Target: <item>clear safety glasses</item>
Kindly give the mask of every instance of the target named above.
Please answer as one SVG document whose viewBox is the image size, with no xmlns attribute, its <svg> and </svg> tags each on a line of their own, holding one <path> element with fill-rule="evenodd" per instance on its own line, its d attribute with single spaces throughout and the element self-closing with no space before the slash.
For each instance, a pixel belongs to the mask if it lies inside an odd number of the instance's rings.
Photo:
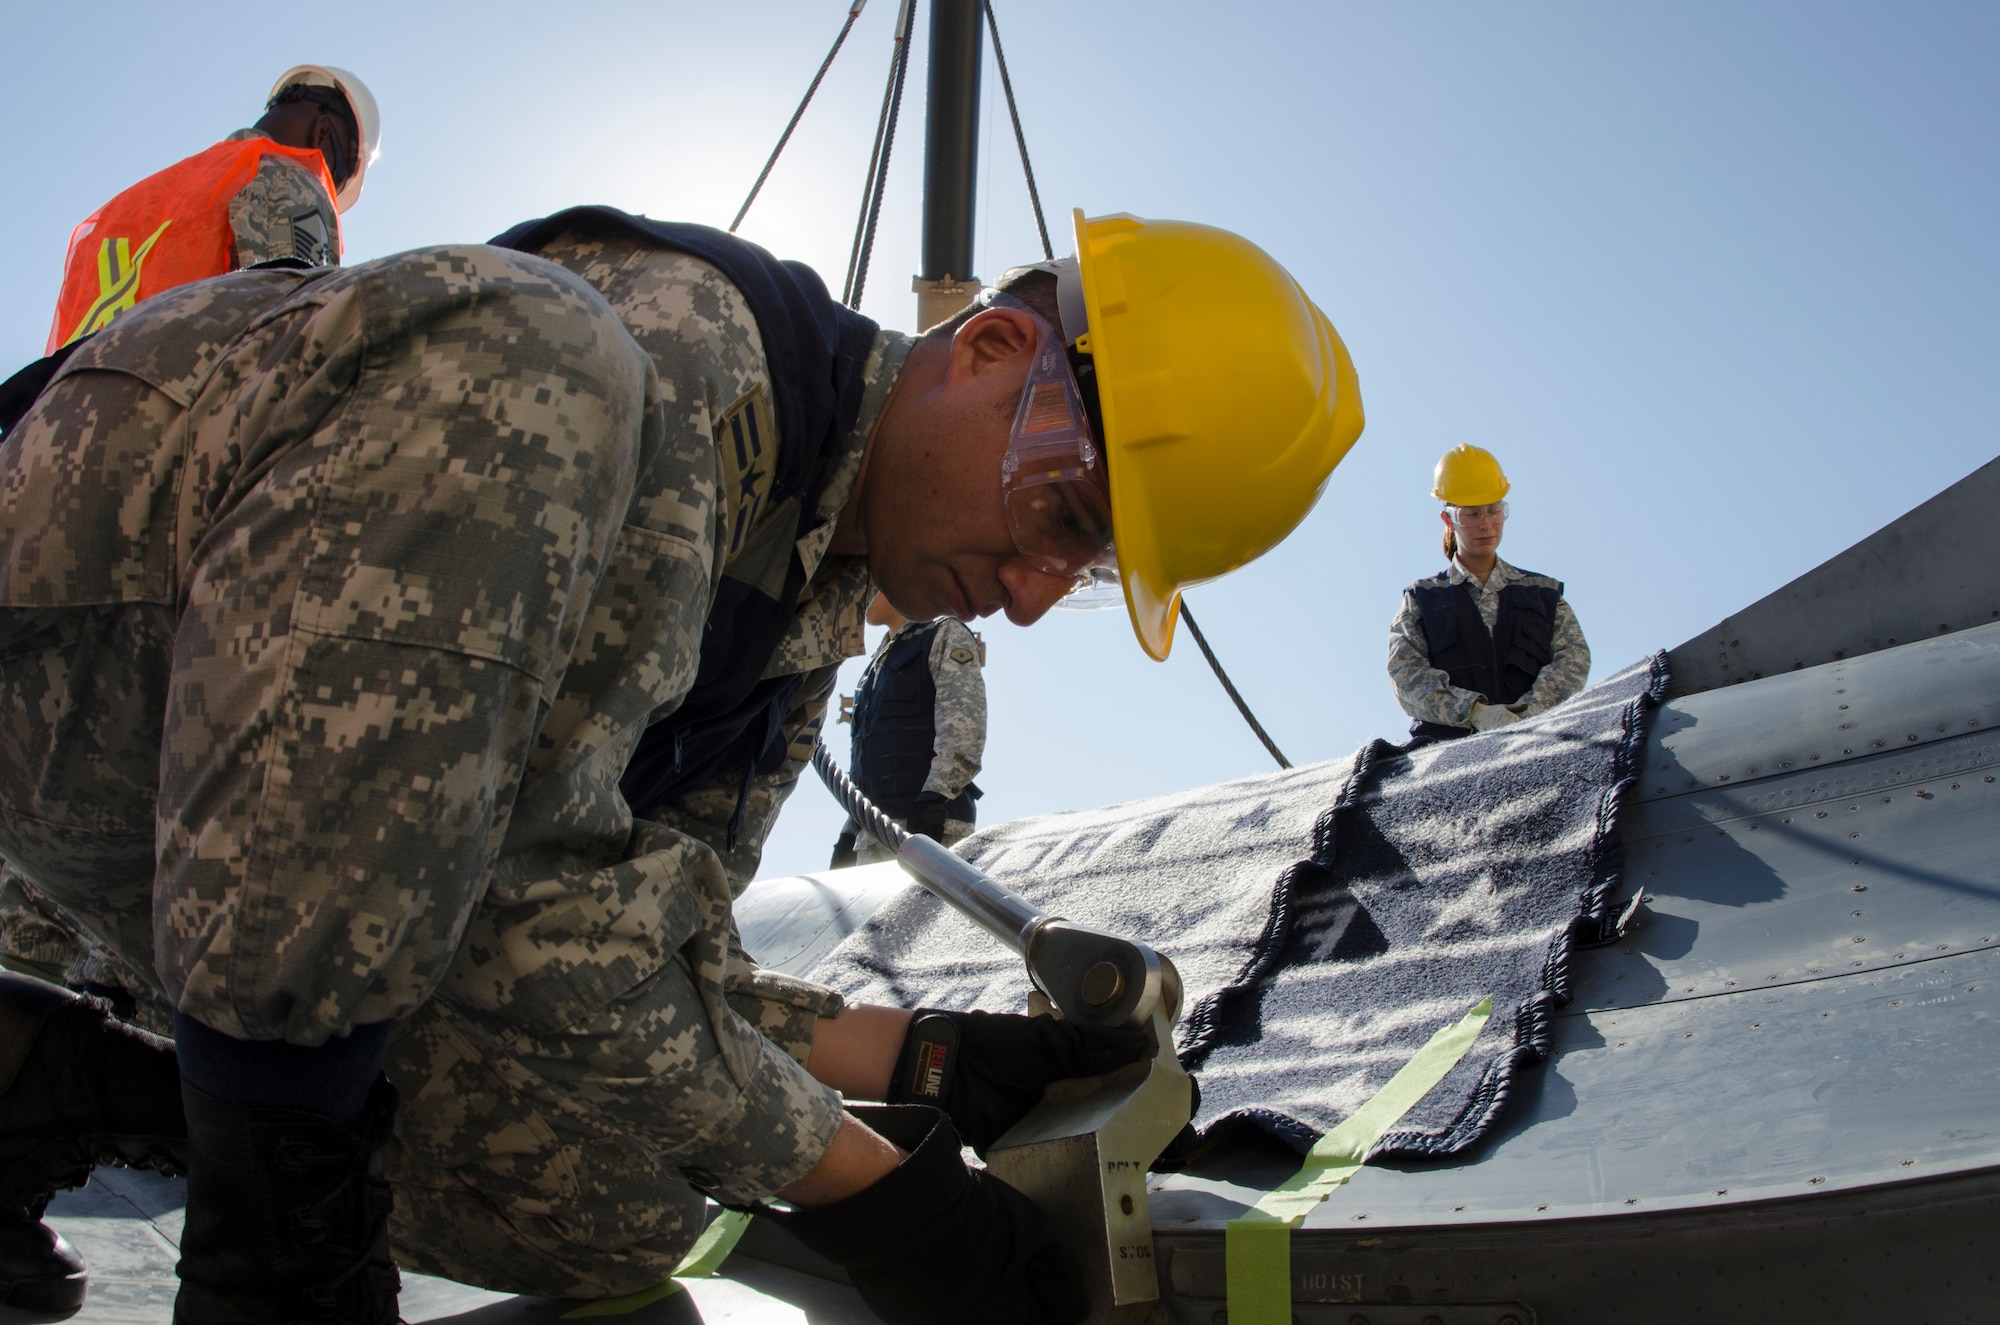
<svg viewBox="0 0 2000 1325">
<path fill-rule="evenodd" d="M 1504 522 L 1508 514 L 1508 502 L 1503 500 L 1483 505 L 1470 507 L 1446 506 L 1453 524 L 1461 528 L 1494 525 Z"/>
<path fill-rule="evenodd" d="M 1060 335 L 1021 300 L 991 289 L 981 293 L 982 304 L 1008 306 L 1030 313 L 1040 337 L 1013 424 L 1001 474 L 1002 499 L 1014 543 L 1027 562 L 1043 573 L 1070 579 L 1075 587 L 1059 606 L 1089 608 L 1121 604 L 1105 458 L 1095 439 Z"/>
</svg>

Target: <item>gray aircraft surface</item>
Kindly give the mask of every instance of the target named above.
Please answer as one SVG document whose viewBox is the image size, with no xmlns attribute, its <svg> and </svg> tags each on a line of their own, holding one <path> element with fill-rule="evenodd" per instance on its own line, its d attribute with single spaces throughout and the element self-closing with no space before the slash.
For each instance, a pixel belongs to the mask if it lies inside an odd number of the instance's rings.
<svg viewBox="0 0 2000 1325">
<path fill-rule="evenodd" d="M 2000 1231 L 2000 748 L 2000 567 L 1954 549 L 2000 502 L 1998 460 L 1834 558 L 1671 651 L 1674 693 L 1657 714 L 1621 819 L 1628 891 L 1646 898 L 1624 942 L 1578 956 L 1573 1002 L 1558 1016 L 1555 1057 L 1530 1073 L 1498 1132 L 1459 1162 L 1366 1168 L 1292 1236 L 1293 1318 L 1303 1325 L 1520 1325 L 1535 1322 L 1991 1320 L 1995 1295 L 1990 1249 Z M 1293 1154 L 1239 1147 L 1151 1184 L 1164 1324 L 1226 1321 L 1224 1227 L 1298 1166 Z M 883 867 L 755 884 L 738 907 L 747 946 L 802 974 L 900 885 Z"/>
</svg>

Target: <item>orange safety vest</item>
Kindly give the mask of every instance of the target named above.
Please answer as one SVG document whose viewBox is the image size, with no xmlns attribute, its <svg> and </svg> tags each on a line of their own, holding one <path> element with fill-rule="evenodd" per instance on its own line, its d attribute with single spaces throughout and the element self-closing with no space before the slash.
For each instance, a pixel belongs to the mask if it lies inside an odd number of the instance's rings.
<svg viewBox="0 0 2000 1325">
<path fill-rule="evenodd" d="M 331 199 L 336 191 L 319 150 L 294 148 L 259 137 L 223 141 L 138 182 L 103 205 L 76 227 L 70 239 L 61 289 L 46 351 L 51 354 L 69 342 L 100 329 L 141 300 L 185 283 L 228 273 L 235 269 L 229 201 L 255 178 L 265 155 L 284 155 L 313 171 Z"/>
</svg>

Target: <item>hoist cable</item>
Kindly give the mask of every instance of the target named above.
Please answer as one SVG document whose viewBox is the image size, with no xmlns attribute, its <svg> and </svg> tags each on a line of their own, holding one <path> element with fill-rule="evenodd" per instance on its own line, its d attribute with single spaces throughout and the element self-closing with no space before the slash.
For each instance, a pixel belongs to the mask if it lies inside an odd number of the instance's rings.
<svg viewBox="0 0 2000 1325">
<path fill-rule="evenodd" d="M 896 78 L 897 57 L 900 47 L 892 49 L 892 57 L 869 160 L 864 179 L 864 187 L 855 234 L 851 244 L 849 264 L 842 288 L 842 301 L 852 306 L 851 293 L 862 240 L 865 233 L 865 220 L 874 195 L 881 153 Z"/>
<path fill-rule="evenodd" d="M 909 831 L 892 819 L 869 799 L 837 764 L 831 750 L 822 742 L 815 744 L 811 762 L 822 780 L 847 812 L 852 822 L 881 844 L 893 851 L 900 849 L 910 836 Z"/>
<path fill-rule="evenodd" d="M 1045 259 L 1053 260 L 1054 256 L 1016 102 L 991 0 L 981 0 L 984 10 L 1005 97 L 1016 140 Z"/>
<path fill-rule="evenodd" d="M 1245 720 L 1281 768 L 1288 769 L 1292 766 L 1256 718 L 1222 667 L 1196 623 L 1183 596 L 1179 609 L 1180 616 L 1212 670 Z"/>
<path fill-rule="evenodd" d="M 843 25 L 795 111 L 728 229 L 733 234 L 737 230 L 770 174 L 865 5 L 866 0 L 854 0 Z"/>
<path fill-rule="evenodd" d="M 887 180 L 908 63 L 910 45 L 909 32 L 915 0 L 905 0 L 899 17 L 891 66 L 882 112 L 878 119 L 877 148 L 871 156 L 870 169 L 843 299 L 850 308 L 858 308 L 862 298 Z"/>
</svg>

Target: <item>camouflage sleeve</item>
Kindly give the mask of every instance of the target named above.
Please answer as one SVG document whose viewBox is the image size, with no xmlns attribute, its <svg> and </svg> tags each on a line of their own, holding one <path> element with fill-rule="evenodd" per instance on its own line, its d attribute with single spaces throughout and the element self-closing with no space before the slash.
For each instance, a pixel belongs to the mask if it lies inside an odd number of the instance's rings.
<svg viewBox="0 0 2000 1325">
<path fill-rule="evenodd" d="M 809 672 L 782 729 L 787 745 L 785 762 L 777 771 L 752 777 L 746 797 L 740 770 L 727 772 L 649 812 L 649 816 L 709 846 L 720 859 L 735 897 L 740 895 L 757 873 L 764 845 L 779 812 L 811 758 L 837 675 L 837 666 Z M 736 817 L 740 796 L 744 812 L 732 849 L 730 828 Z"/>
<path fill-rule="evenodd" d="M 1543 667 L 1525 700 L 1524 717 L 1536 714 L 1563 702 L 1580 691 L 1587 680 L 1591 659 L 1590 651 L 1574 612 L 1565 600 L 1559 600 L 1553 634 L 1551 661 Z"/>
<path fill-rule="evenodd" d="M 976 640 L 965 624 L 949 619 L 935 634 L 928 661 L 936 692 L 934 755 L 923 790 L 951 799 L 957 797 L 980 772 L 987 724 L 986 696 Z"/>
<path fill-rule="evenodd" d="M 337 209 L 318 179 L 295 161 L 275 154 L 264 156 L 256 176 L 229 200 L 235 266 L 239 269 L 280 259 L 296 259 L 314 267 L 337 266 L 341 258 Z"/>
<path fill-rule="evenodd" d="M 1414 719 L 1452 726 L 1469 726 L 1472 706 L 1482 697 L 1476 693 L 1451 686 L 1447 673 L 1430 665 L 1428 644 L 1423 630 L 1421 614 L 1412 596 L 1405 592 L 1403 606 L 1392 625 L 1389 638 L 1388 670 L 1401 707 Z"/>
</svg>

